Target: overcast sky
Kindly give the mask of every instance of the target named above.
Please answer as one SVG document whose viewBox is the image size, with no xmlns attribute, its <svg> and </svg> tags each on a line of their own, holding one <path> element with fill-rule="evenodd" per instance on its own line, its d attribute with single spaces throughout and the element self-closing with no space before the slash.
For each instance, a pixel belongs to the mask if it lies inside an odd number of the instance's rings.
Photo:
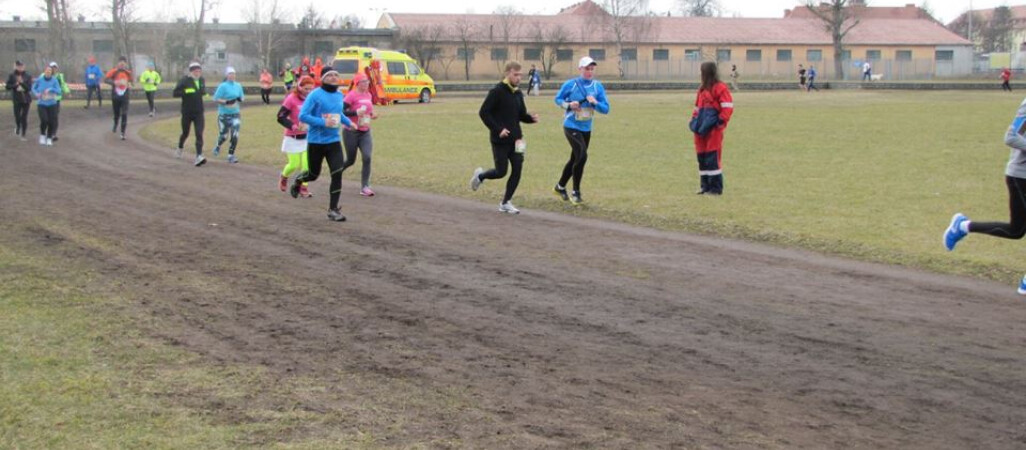
<svg viewBox="0 0 1026 450">
<path fill-rule="evenodd" d="M 353 14 L 360 16 L 365 22 L 365 26 L 375 26 L 382 12 L 489 13 L 499 6 L 512 5 L 527 14 L 553 14 L 563 7 L 573 4 L 577 0 L 458 0 L 438 1 L 410 0 L 393 0 L 363 1 L 361 6 L 354 6 L 355 1 L 327 0 L 278 0 L 282 3 L 296 5 L 292 12 L 293 20 L 298 20 L 307 4 L 314 3 L 323 16 L 328 18 Z M 804 3 L 798 0 L 720 0 L 724 16 L 757 17 L 782 17 L 784 10 Z M 927 4 L 937 18 L 946 24 L 970 8 L 970 0 L 887 0 L 868 0 L 870 6 L 901 6 L 908 3 Z M 162 15 L 166 17 L 192 16 L 193 3 L 199 4 L 199 0 L 172 0 L 165 2 L 150 0 L 134 0 L 144 10 L 141 15 L 144 20 L 153 20 Z M 10 20 L 12 15 L 21 15 L 25 20 L 45 18 L 38 5 L 44 4 L 43 0 L 0 0 L 0 20 Z M 244 22 L 244 13 L 255 0 L 219 0 L 220 4 L 213 14 L 224 22 Z M 75 11 L 95 20 L 102 20 L 109 15 L 103 12 L 111 0 L 69 0 Z M 972 0 L 973 9 L 989 8 L 1026 2 L 1013 0 Z M 662 13 L 673 10 L 675 0 L 649 0 L 650 10 Z"/>
</svg>

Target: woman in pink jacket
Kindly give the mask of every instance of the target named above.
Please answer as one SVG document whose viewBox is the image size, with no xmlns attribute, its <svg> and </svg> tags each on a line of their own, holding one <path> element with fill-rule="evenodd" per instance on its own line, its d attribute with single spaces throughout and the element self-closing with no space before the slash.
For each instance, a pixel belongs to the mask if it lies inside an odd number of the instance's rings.
<svg viewBox="0 0 1026 450">
<path fill-rule="evenodd" d="M 288 178 L 298 170 L 300 173 L 308 171 L 307 144 L 307 126 L 299 120 L 299 113 L 306 97 L 314 88 L 314 80 L 308 76 L 303 76 L 292 92 L 287 95 L 277 115 L 277 121 L 285 128 L 281 151 L 287 155 L 288 163 L 282 171 L 279 183 L 279 189 L 284 192 L 288 187 Z M 303 197 L 312 197 L 306 182 L 300 186 L 299 195 Z"/>
<path fill-rule="evenodd" d="M 369 184 L 371 169 L 371 158 L 373 147 L 370 124 L 372 120 L 378 117 L 374 110 L 374 103 L 370 88 L 370 81 L 364 73 L 356 73 L 353 82 L 353 86 L 345 97 L 343 113 L 358 127 L 354 130 L 346 129 L 342 132 L 346 155 L 346 160 L 343 166 L 343 170 L 355 164 L 356 152 L 360 151 L 362 158 L 361 188 L 360 195 L 370 197 L 375 195 Z"/>
</svg>

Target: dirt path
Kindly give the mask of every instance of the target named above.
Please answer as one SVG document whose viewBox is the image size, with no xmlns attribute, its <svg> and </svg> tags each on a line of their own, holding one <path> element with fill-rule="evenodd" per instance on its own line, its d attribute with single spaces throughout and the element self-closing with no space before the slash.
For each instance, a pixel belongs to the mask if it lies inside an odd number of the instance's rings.
<svg viewBox="0 0 1026 450">
<path fill-rule="evenodd" d="M 324 218 L 326 182 L 316 183 L 314 200 L 293 200 L 275 189 L 275 169 L 213 162 L 199 169 L 134 136 L 144 117 L 132 116 L 130 141 L 122 143 L 106 130 L 108 122 L 68 108 L 64 114 L 60 142 L 50 149 L 12 139 L 9 125 L 0 139 L 0 239 L 83 265 L 103 275 L 96 283 L 132 296 L 150 332 L 218 363 L 260 365 L 277 377 L 313 377 L 331 391 L 341 371 L 436 392 L 456 392 L 461 406 L 418 404 L 399 412 L 403 425 L 384 444 L 399 446 L 444 439 L 474 448 L 596 447 L 603 448 L 1026 448 L 1026 305 L 1009 286 L 850 261 L 744 243 L 656 231 L 529 210 L 517 217 L 498 214 L 491 201 L 473 202 L 381 186 L 375 199 L 359 198 L 356 184 L 345 183 L 342 206 L 350 221 L 339 225 Z M 321 414 L 357 409 L 326 395 L 291 400 Z M 280 401 L 258 397 L 241 400 L 237 408 Z M 318 435 L 315 425 L 286 438 Z"/>
</svg>

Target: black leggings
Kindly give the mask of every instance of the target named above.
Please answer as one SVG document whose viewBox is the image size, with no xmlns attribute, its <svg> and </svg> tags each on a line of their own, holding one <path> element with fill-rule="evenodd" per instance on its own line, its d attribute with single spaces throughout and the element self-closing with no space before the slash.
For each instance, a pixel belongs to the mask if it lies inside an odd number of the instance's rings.
<svg viewBox="0 0 1026 450">
<path fill-rule="evenodd" d="M 334 210 L 338 209 L 341 190 L 342 175 L 344 160 L 341 141 L 325 144 L 307 143 L 308 171 L 301 174 L 294 181 L 299 184 L 315 181 L 319 176 L 321 171 L 323 160 L 327 160 L 331 178 L 330 186 L 329 209 Z"/>
<path fill-rule="evenodd" d="M 198 112 L 182 113 L 181 122 L 182 133 L 179 140 L 178 148 L 182 149 L 187 138 L 188 138 L 190 125 L 194 126 L 196 136 L 195 141 L 196 154 L 201 156 L 203 146 L 204 116 L 202 111 Z"/>
<path fill-rule="evenodd" d="M 1026 179 L 1006 176 L 1006 183 L 1009 193 L 1010 223 L 986 222 L 970 222 L 969 229 L 970 233 L 982 233 L 997 237 L 1009 239 L 1022 239 L 1026 234 Z"/>
<path fill-rule="evenodd" d="M 116 129 L 120 120 L 120 130 L 123 135 L 126 129 L 129 104 L 129 98 L 126 92 L 126 95 L 120 96 L 112 94 L 113 116 L 114 129 Z"/>
<path fill-rule="evenodd" d="M 102 91 L 101 86 L 97 85 L 95 86 L 87 87 L 87 103 L 86 107 L 89 107 L 92 100 L 93 94 L 95 91 L 98 105 L 102 107 Z"/>
<path fill-rule="evenodd" d="M 152 113 L 155 111 L 154 107 L 154 103 L 155 91 L 146 91 L 145 93 L 149 108 L 149 112 Z"/>
<path fill-rule="evenodd" d="M 263 89 L 262 87 L 261 92 L 261 97 L 262 101 L 266 104 L 270 104 L 270 97 L 271 89 Z"/>
<path fill-rule="evenodd" d="M 509 179 L 507 180 L 506 189 L 502 202 L 508 202 L 514 194 L 518 186 L 521 176 L 524 158 L 524 154 L 515 152 L 515 142 L 509 139 L 506 139 L 512 142 L 495 143 L 491 142 L 495 168 L 488 170 L 480 175 L 480 179 L 500 179 L 506 176 L 508 166 L 512 167 Z"/>
<path fill-rule="evenodd" d="M 58 119 L 59 110 L 57 104 L 49 106 L 37 105 L 37 108 L 40 119 L 40 134 L 45 136 L 48 138 L 52 138 L 55 136 Z"/>
<path fill-rule="evenodd" d="M 590 144 L 590 139 L 591 133 L 568 128 L 564 128 L 564 133 L 571 147 L 571 155 L 563 170 L 562 174 L 557 185 L 565 187 L 568 181 L 573 177 L 573 191 L 580 192 L 580 186 L 583 175 L 584 168 L 588 158 L 587 150 Z"/>
<path fill-rule="evenodd" d="M 27 130 L 27 119 L 31 103 L 22 103 L 14 102 L 14 112 L 16 124 L 16 130 L 20 136 L 25 137 Z"/>
</svg>

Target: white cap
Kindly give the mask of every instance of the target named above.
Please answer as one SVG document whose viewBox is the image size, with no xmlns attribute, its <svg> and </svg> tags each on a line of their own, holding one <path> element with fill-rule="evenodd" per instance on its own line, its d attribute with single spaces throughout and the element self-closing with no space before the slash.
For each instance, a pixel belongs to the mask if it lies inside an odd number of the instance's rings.
<svg viewBox="0 0 1026 450">
<path fill-rule="evenodd" d="M 597 64 L 594 59 L 588 56 L 583 56 L 579 61 L 578 67 L 580 68 L 584 68 L 593 65 L 597 65 Z"/>
<path fill-rule="evenodd" d="M 233 67 L 229 66 L 226 69 L 225 73 L 226 75 L 236 73 L 235 69 Z"/>
<path fill-rule="evenodd" d="M 57 68 L 58 66 L 59 65 L 55 62 L 50 62 L 48 66 L 50 67 Z"/>
</svg>

